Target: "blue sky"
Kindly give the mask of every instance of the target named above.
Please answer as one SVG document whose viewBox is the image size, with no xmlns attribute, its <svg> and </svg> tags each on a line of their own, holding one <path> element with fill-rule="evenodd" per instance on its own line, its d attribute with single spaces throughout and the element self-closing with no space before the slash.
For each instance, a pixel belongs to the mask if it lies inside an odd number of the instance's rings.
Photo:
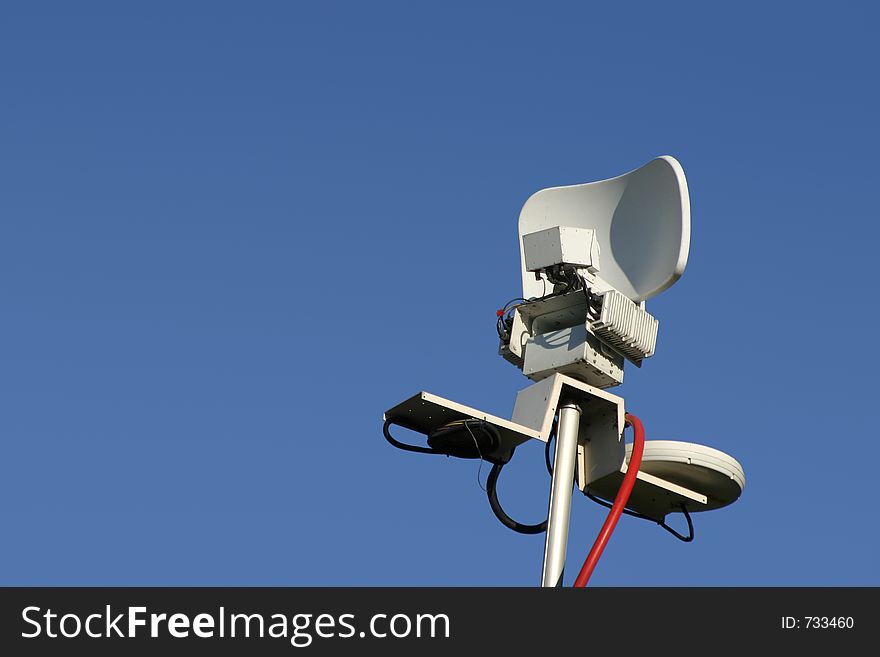
<svg viewBox="0 0 880 657">
<path fill-rule="evenodd" d="M 694 221 L 689 266 L 679 283 L 648 305 L 661 324 L 657 354 L 616 390 L 645 423 L 649 437 L 698 441 L 732 453 L 747 470 L 745 495 L 731 508 L 695 516 L 697 541 L 685 546 L 651 524 L 623 517 L 591 581 L 598 585 L 880 585 L 874 478 L 880 450 L 876 426 L 878 175 L 877 13 L 870 4 L 700 3 L 139 3 L 7 3 L 0 12 L 0 431 L 0 584 L 534 585 L 539 582 L 544 537 L 515 535 L 495 521 L 478 483 L 478 462 L 422 457 L 393 450 L 381 437 L 382 411 L 422 389 L 507 417 L 526 378 L 496 355 L 495 309 L 519 292 L 516 222 L 521 203 L 537 189 L 616 176 L 664 153 L 678 157 L 688 176 Z M 523 446 L 501 480 L 500 494 L 511 515 L 533 522 L 546 512 L 548 484 L 539 445 Z M 605 517 L 602 509 L 579 497 L 572 512 L 568 581 L 572 579 Z"/>
</svg>

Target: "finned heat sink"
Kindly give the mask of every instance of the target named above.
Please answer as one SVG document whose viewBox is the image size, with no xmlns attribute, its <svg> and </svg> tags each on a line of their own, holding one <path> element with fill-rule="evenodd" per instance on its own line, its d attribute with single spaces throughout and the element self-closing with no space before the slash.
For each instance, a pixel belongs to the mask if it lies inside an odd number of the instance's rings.
<svg viewBox="0 0 880 657">
<path fill-rule="evenodd" d="M 602 296 L 602 305 L 599 319 L 591 324 L 594 334 L 601 340 L 630 359 L 637 361 L 652 356 L 655 350 L 658 327 L 658 321 L 623 294 L 611 289 Z"/>
</svg>

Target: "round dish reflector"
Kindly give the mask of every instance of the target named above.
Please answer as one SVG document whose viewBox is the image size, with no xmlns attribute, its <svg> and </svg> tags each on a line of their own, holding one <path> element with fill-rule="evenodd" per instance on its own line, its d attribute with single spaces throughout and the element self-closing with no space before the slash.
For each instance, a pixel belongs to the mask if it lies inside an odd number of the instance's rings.
<svg viewBox="0 0 880 657">
<path fill-rule="evenodd" d="M 745 487 L 745 475 L 742 467 L 737 460 L 723 452 L 706 446 L 686 442 L 663 440 L 647 440 L 645 446 L 640 470 L 707 496 L 707 504 L 688 503 L 686 508 L 691 512 L 711 510 L 726 506 L 737 500 Z M 626 444 L 626 462 L 630 460 L 632 444 Z"/>
<path fill-rule="evenodd" d="M 658 294 L 673 284 L 682 274 L 687 263 L 690 238 L 690 206 L 687 184 L 683 169 L 677 160 L 670 156 L 661 156 L 639 168 L 615 178 L 590 183 L 550 188 L 538 191 L 527 200 L 520 213 L 519 230 L 524 298 L 541 297 L 545 292 L 545 285 L 526 269 L 522 237 L 527 234 L 558 226 L 593 229 L 600 248 L 599 260 L 600 264 L 599 277 L 635 302 L 640 302 Z"/>
</svg>

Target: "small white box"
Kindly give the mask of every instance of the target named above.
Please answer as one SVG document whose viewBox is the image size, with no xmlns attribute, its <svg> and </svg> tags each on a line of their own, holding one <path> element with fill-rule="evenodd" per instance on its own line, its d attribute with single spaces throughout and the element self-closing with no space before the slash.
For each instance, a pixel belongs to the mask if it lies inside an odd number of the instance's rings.
<svg viewBox="0 0 880 657">
<path fill-rule="evenodd" d="M 599 270 L 599 246 L 593 229 L 589 229 L 564 226 L 558 226 L 524 235 L 522 239 L 526 270 L 533 272 L 545 269 L 555 265 L 570 265 L 581 268 L 586 268 L 594 273 Z"/>
</svg>

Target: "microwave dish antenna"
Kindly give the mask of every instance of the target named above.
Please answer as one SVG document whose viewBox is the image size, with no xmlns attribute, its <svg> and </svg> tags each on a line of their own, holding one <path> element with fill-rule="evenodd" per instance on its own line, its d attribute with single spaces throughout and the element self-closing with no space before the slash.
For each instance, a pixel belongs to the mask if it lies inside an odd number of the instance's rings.
<svg viewBox="0 0 880 657">
<path fill-rule="evenodd" d="M 385 411 L 383 433 L 390 444 L 407 451 L 486 460 L 493 465 L 486 487 L 491 510 L 507 526 L 522 534 L 546 533 L 541 584 L 555 587 L 562 583 L 574 483 L 588 497 L 612 509 L 575 584 L 585 585 L 621 513 L 655 521 L 683 541 L 694 539 L 690 513 L 726 507 L 742 495 L 746 474 L 736 459 L 710 447 L 675 441 L 645 440 L 641 420 L 625 411 L 624 399 L 606 390 L 622 383 L 626 361 L 638 367 L 656 351 L 659 321 L 648 312 L 645 302 L 672 286 L 685 271 L 690 247 L 691 208 L 686 178 L 677 159 L 663 155 L 624 175 L 595 182 L 543 189 L 530 196 L 521 210 L 518 225 L 522 294 L 498 310 L 496 320 L 500 354 L 533 382 L 518 394 L 510 421 L 423 391 Z M 517 446 L 531 439 L 544 442 L 551 479 L 547 520 L 533 525 L 516 522 L 502 509 L 495 486 L 502 468 L 513 456 Z M 396 425 L 425 435 L 425 445 L 403 443 L 389 431 Z M 668 513 L 683 513 L 691 532 L 686 538 L 664 523 Z M 624 426 L 633 425 L 636 441 L 628 447 L 624 440 Z"/>
</svg>

